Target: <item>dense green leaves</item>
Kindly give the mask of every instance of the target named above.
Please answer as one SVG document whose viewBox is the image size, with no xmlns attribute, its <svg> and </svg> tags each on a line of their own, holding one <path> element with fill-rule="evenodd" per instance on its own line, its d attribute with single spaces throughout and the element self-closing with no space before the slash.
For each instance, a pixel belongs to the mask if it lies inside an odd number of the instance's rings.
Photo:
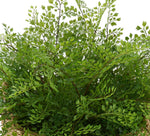
<svg viewBox="0 0 150 136">
<path fill-rule="evenodd" d="M 29 17 L 28 21 L 30 25 L 25 30 L 23 34 L 18 34 L 14 33 L 12 28 L 3 23 L 5 34 L 4 39 L 1 38 L 0 71 L 2 88 L 0 92 L 1 101 L 0 102 L 2 119 L 8 119 L 9 115 L 14 115 L 13 123 L 16 123 L 28 130 L 34 131 L 40 135 L 51 136 L 59 136 L 63 135 L 68 136 L 104 136 L 113 135 L 111 136 L 122 135 L 137 130 L 144 126 L 144 120 L 148 112 L 147 107 L 148 99 L 150 95 L 149 77 L 149 45 L 150 37 L 149 28 L 146 22 L 143 22 L 142 27 L 137 25 L 137 29 L 142 33 L 139 35 L 130 33 L 124 40 L 120 40 L 123 28 L 117 27 L 117 23 L 120 19 L 115 11 L 114 0 L 106 0 L 105 4 L 98 3 L 98 7 L 91 9 L 87 7 L 86 3 L 82 0 L 76 0 L 78 8 L 73 6 L 69 6 L 67 0 L 49 0 L 48 7 L 42 6 L 43 12 L 40 17 L 36 7 L 32 6 L 29 12 Z M 102 28 L 100 27 L 101 19 L 106 11 L 108 11 L 107 24 Z M 4 123 L 6 129 L 9 123 Z"/>
</svg>

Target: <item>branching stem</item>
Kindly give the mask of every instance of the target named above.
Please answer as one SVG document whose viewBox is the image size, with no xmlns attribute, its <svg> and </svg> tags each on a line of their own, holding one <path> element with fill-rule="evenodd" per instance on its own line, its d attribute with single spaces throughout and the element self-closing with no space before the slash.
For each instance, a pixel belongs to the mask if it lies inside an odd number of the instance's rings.
<svg viewBox="0 0 150 136">
<path fill-rule="evenodd" d="M 59 33 L 60 25 L 61 13 L 61 4 L 60 0 L 57 0 L 57 1 L 59 4 L 59 8 L 58 9 L 59 13 L 57 25 L 58 25 L 56 36 L 56 46 L 58 43 Z"/>
</svg>

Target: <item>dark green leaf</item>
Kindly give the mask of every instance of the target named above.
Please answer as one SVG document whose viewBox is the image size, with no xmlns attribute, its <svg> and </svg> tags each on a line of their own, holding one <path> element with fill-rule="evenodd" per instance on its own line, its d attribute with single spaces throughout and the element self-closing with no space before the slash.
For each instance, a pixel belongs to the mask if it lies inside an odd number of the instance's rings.
<svg viewBox="0 0 150 136">
<path fill-rule="evenodd" d="M 136 34 L 133 36 L 136 38 L 139 36 Z"/>
<path fill-rule="evenodd" d="M 117 21 L 121 21 L 121 18 L 117 18 Z"/>
<path fill-rule="evenodd" d="M 11 33 L 13 30 L 13 28 L 11 28 L 10 31 Z"/>
<path fill-rule="evenodd" d="M 138 30 L 143 29 L 139 26 L 137 26 L 136 29 Z"/>
<path fill-rule="evenodd" d="M 114 16 L 118 16 L 118 13 L 115 13 Z"/>
<path fill-rule="evenodd" d="M 129 36 L 131 39 L 133 35 L 131 32 Z"/>
<path fill-rule="evenodd" d="M 111 25 L 113 26 L 117 25 L 116 22 L 112 22 Z"/>
<path fill-rule="evenodd" d="M 129 39 L 129 37 L 125 37 L 125 40 L 128 41 Z"/>
<path fill-rule="evenodd" d="M 116 9 L 114 8 L 112 9 L 113 13 Z"/>
<path fill-rule="evenodd" d="M 146 37 L 145 34 L 140 35 L 144 38 Z"/>
<path fill-rule="evenodd" d="M 149 26 L 146 26 L 146 30 L 150 29 L 149 28 Z"/>
</svg>

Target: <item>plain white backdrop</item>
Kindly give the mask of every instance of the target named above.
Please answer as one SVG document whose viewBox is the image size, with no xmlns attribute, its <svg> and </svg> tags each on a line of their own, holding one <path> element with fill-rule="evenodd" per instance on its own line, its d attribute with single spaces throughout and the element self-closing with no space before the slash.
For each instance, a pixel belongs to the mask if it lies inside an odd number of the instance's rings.
<svg viewBox="0 0 150 136">
<path fill-rule="evenodd" d="M 2 25 L 2 23 L 5 23 L 13 27 L 16 32 L 23 32 L 23 28 L 27 26 L 27 22 L 25 22 L 25 19 L 29 18 L 28 17 L 28 9 L 29 9 L 31 5 L 37 5 L 40 12 L 40 9 L 41 5 L 48 5 L 48 0 L 0 0 L 0 33 L 3 33 L 4 31 Z M 136 26 L 142 24 L 142 21 L 147 21 L 147 22 L 150 26 L 150 15 L 149 17 L 150 10 L 149 6 L 150 4 L 150 0 L 118 0 L 115 2 L 117 11 L 118 12 L 120 17 L 121 17 L 121 21 L 118 25 L 124 28 L 124 36 L 127 36 L 130 32 L 135 33 L 136 31 Z M 99 1 L 102 3 L 106 0 L 86 0 L 85 1 L 89 7 L 92 7 L 97 5 L 98 1 Z M 68 2 L 75 6 L 76 6 L 75 1 L 76 0 L 68 0 Z"/>
</svg>

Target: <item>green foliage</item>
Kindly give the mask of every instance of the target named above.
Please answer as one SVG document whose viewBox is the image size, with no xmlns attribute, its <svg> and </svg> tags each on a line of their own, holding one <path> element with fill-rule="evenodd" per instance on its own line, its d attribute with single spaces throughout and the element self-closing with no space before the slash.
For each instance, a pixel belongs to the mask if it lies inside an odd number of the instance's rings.
<svg viewBox="0 0 150 136">
<path fill-rule="evenodd" d="M 42 6 L 43 13 L 39 16 L 36 7 L 31 6 L 29 13 L 29 17 L 28 21 L 30 26 L 26 28 L 23 34 L 18 34 L 14 33 L 12 28 L 4 24 L 6 38 L 1 42 L 0 71 L 2 88 L 0 92 L 1 101 L 0 102 L 2 116 L 0 120 L 4 120 L 13 114 L 14 120 L 10 123 L 4 123 L 5 127 L 3 133 L 15 122 L 27 130 L 34 131 L 40 135 L 51 136 L 105 136 L 111 136 L 122 135 L 138 130 L 145 125 L 144 119 L 148 113 L 147 105 L 150 94 L 149 93 L 150 88 L 149 84 L 150 80 L 149 51 L 150 31 L 146 22 L 143 22 L 142 27 L 138 26 L 136 29 L 140 31 L 141 35 L 135 35 L 131 34 L 123 40 L 119 40 L 123 29 L 117 26 L 117 21 L 121 20 L 115 10 L 114 0 L 106 0 L 105 4 L 98 3 L 98 7 L 91 9 L 87 7 L 86 3 L 82 0 L 76 0 L 77 8 L 73 6 L 68 6 L 68 2 L 64 0 L 50 0 L 48 7 Z M 101 20 L 106 10 L 108 13 L 107 22 L 104 28 L 100 27 Z"/>
</svg>

